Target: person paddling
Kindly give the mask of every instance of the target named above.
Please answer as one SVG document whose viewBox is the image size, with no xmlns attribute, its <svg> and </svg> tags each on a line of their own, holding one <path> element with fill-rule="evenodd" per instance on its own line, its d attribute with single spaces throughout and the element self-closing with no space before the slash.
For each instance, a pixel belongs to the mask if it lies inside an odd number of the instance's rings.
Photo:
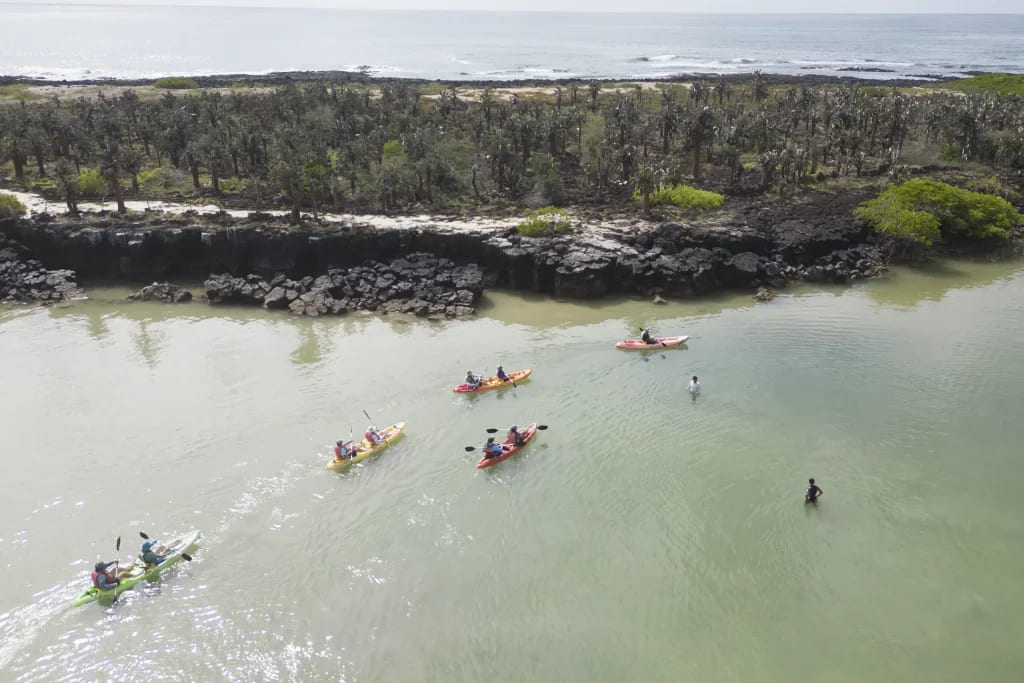
<svg viewBox="0 0 1024 683">
<path fill-rule="evenodd" d="M 497 365 L 497 371 L 496 376 L 500 381 L 505 382 L 510 381 L 508 376 L 503 369 L 502 365 Z"/>
<path fill-rule="evenodd" d="M 347 442 L 339 440 L 334 448 L 335 460 L 338 461 L 349 459 L 355 456 L 357 450 L 353 445 L 351 441 Z"/>
<path fill-rule="evenodd" d="M 364 436 L 371 444 L 376 445 L 381 444 L 384 440 L 383 436 L 376 430 L 375 426 L 370 426 L 368 427 L 366 432 Z"/>
<path fill-rule="evenodd" d="M 120 580 L 116 578 L 115 573 L 108 571 L 108 567 L 117 564 L 114 562 L 101 562 L 97 562 L 91 575 L 94 587 L 100 590 L 112 590 L 119 585 Z"/>
<path fill-rule="evenodd" d="M 488 437 L 487 441 L 483 448 L 484 458 L 487 459 L 499 456 L 505 451 L 501 444 L 497 444 L 494 437 Z"/>
<path fill-rule="evenodd" d="M 142 544 L 141 551 L 141 558 L 146 565 L 153 566 L 161 564 L 168 554 L 161 554 L 156 552 L 153 548 L 157 545 L 157 541 L 153 540 L 147 540 Z"/>
<path fill-rule="evenodd" d="M 701 385 L 696 375 L 693 375 L 688 387 L 689 392 L 695 397 L 700 394 L 701 390 Z"/>
<path fill-rule="evenodd" d="M 512 444 L 516 446 L 519 446 L 525 443 L 525 437 L 518 431 L 517 426 L 512 426 L 509 430 L 506 437 L 506 443 Z"/>
<path fill-rule="evenodd" d="M 808 487 L 805 494 L 805 503 L 817 503 L 818 499 L 823 495 L 823 490 L 815 484 L 815 478 L 810 478 Z"/>
<path fill-rule="evenodd" d="M 643 328 L 641 336 L 641 340 L 646 344 L 651 345 L 660 343 L 659 341 L 651 336 L 649 329 Z"/>
<path fill-rule="evenodd" d="M 466 379 L 466 384 L 471 388 L 479 388 L 482 382 L 482 378 L 475 376 L 471 370 L 467 370 Z"/>
</svg>

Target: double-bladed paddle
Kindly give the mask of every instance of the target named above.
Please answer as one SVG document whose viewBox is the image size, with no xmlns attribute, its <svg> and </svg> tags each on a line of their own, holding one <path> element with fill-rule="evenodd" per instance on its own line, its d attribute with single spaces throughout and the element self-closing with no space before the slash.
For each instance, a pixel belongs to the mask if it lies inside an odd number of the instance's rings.
<svg viewBox="0 0 1024 683">
<path fill-rule="evenodd" d="M 496 428 L 487 428 L 485 431 L 488 433 L 496 433 L 503 430 Z M 477 450 L 477 446 L 466 446 L 465 449 L 466 452 L 471 452 Z M 536 429 L 540 431 L 548 429 L 548 425 L 538 425 Z"/>
<path fill-rule="evenodd" d="M 179 554 L 187 561 L 191 562 L 193 557 L 183 552 Z M 140 537 L 146 540 L 150 540 L 149 536 L 143 532 L 139 532 Z"/>
</svg>

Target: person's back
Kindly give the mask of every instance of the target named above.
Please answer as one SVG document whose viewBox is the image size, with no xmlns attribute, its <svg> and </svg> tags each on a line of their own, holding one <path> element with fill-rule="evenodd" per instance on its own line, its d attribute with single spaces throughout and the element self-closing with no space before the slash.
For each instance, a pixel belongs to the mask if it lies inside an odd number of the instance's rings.
<svg viewBox="0 0 1024 683">
<path fill-rule="evenodd" d="M 499 365 L 497 369 L 497 376 L 499 380 L 503 381 L 507 381 L 508 377 L 504 370 L 502 366 Z"/>
<path fill-rule="evenodd" d="M 334 447 L 335 459 L 338 460 L 343 460 L 352 457 L 353 453 L 349 446 L 342 441 L 338 441 Z"/>
<path fill-rule="evenodd" d="M 805 493 L 805 502 L 814 503 L 823 495 L 823 490 L 815 484 L 815 478 L 809 478 L 809 485 Z"/>
<path fill-rule="evenodd" d="M 507 442 L 516 445 L 520 445 L 524 442 L 524 438 L 518 430 L 516 426 L 510 428 L 507 434 L 506 439 Z"/>
<path fill-rule="evenodd" d="M 646 344 L 650 344 L 654 343 L 648 329 L 642 329 L 641 340 Z"/>
<path fill-rule="evenodd" d="M 503 453 L 503 447 L 499 444 L 495 443 L 494 437 L 489 437 L 484 447 L 484 453 L 487 458 L 494 457 Z"/>
<path fill-rule="evenodd" d="M 379 445 L 383 441 L 383 437 L 381 435 L 376 429 L 373 425 L 368 427 L 365 437 L 371 444 L 375 445 Z"/>
<path fill-rule="evenodd" d="M 107 569 L 110 563 L 99 562 L 95 565 L 91 576 L 94 587 L 100 590 L 110 590 L 114 588 L 119 584 L 119 580 L 115 577 L 114 573 L 108 572 Z"/>
<path fill-rule="evenodd" d="M 158 565 L 164 561 L 164 556 L 157 553 L 153 550 L 157 541 L 149 540 L 142 545 L 142 554 L 141 556 L 144 563 L 148 565 Z"/>
</svg>

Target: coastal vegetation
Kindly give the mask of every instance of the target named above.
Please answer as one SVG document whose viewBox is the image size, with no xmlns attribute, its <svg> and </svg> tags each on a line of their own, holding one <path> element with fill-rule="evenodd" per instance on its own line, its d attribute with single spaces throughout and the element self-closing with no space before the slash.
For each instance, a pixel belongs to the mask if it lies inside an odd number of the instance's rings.
<svg viewBox="0 0 1024 683">
<path fill-rule="evenodd" d="M 192 79 L 159 79 L 156 89 L 109 88 L 85 97 L 53 96 L 0 101 L 0 179 L 9 185 L 62 199 L 73 213 L 81 199 L 107 198 L 123 213 L 126 198 L 194 199 L 229 207 L 288 208 L 294 221 L 304 212 L 381 212 L 432 211 L 521 215 L 524 210 L 551 205 L 636 211 L 636 198 L 644 213 L 715 208 L 754 197 L 786 203 L 813 189 L 833 193 L 837 184 L 855 185 L 865 199 L 916 174 L 962 173 L 959 185 L 980 177 L 996 177 L 998 186 L 1019 183 L 1024 164 L 1024 107 L 1010 77 L 977 77 L 930 89 L 905 89 L 853 84 L 787 85 L 754 74 L 747 82 L 700 79 L 685 83 L 565 83 L 543 87 L 465 86 L 397 81 L 288 83 L 258 88 L 192 89 Z M 911 234 L 933 234 L 922 225 Z"/>
<path fill-rule="evenodd" d="M 21 203 L 17 197 L 8 193 L 4 193 L 0 192 L 0 218 L 4 218 L 22 214 L 26 212 L 26 207 Z"/>
<path fill-rule="evenodd" d="M 898 241 L 928 245 L 939 239 L 971 239 L 1006 238 L 1010 228 L 1022 222 L 1022 217 L 1009 202 L 999 196 L 967 190 L 932 180 L 915 179 L 887 189 L 875 198 L 860 205 L 854 213 L 870 222 L 877 232 Z"/>
<path fill-rule="evenodd" d="M 517 227 L 519 234 L 526 236 L 534 236 L 544 234 L 554 234 L 568 232 L 571 226 L 567 211 L 553 206 L 548 206 L 533 211 L 529 211 Z"/>
<path fill-rule="evenodd" d="M 185 77 L 164 77 L 154 81 L 153 86 L 157 88 L 178 90 L 187 89 L 195 89 L 199 87 L 197 83 L 194 79 Z"/>
</svg>

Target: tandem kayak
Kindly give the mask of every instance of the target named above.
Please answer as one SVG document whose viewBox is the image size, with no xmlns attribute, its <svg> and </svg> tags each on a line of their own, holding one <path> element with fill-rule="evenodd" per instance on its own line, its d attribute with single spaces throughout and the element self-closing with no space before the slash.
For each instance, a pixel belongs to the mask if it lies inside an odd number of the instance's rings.
<svg viewBox="0 0 1024 683">
<path fill-rule="evenodd" d="M 359 450 L 354 457 L 341 460 L 333 459 L 327 464 L 326 469 L 333 470 L 342 470 L 371 456 L 384 450 L 394 441 L 400 436 L 405 425 L 404 421 L 390 426 L 380 432 L 384 439 L 382 443 L 375 445 L 365 438 L 355 446 Z"/>
<path fill-rule="evenodd" d="M 453 391 L 459 393 L 472 393 L 511 385 L 511 382 L 501 380 L 496 376 L 485 378 L 477 388 L 465 383 L 456 386 Z M 517 382 L 526 379 L 531 373 L 532 369 L 525 369 L 512 372 L 507 375 L 511 381 Z"/>
<path fill-rule="evenodd" d="M 164 561 L 157 565 L 147 565 L 139 559 L 131 565 L 117 572 L 117 576 L 120 580 L 119 585 L 110 590 L 103 590 L 93 587 L 83 592 L 71 604 L 76 607 L 107 598 L 111 600 L 117 595 L 132 589 L 142 580 L 153 581 L 162 573 L 182 559 L 182 554 L 197 546 L 201 534 L 197 529 L 187 533 L 166 543 L 159 543 L 153 547 L 154 552 L 161 555 L 166 555 Z"/>
<path fill-rule="evenodd" d="M 521 433 L 524 438 L 523 443 L 519 445 L 514 445 L 508 440 L 502 442 L 503 453 L 490 457 L 481 458 L 475 466 L 479 469 L 488 468 L 510 457 L 524 447 L 536 434 L 538 430 L 538 423 L 534 423 L 523 429 Z"/>
<path fill-rule="evenodd" d="M 684 343 L 691 337 L 687 336 L 675 336 L 671 337 L 656 338 L 658 339 L 651 344 L 646 343 L 641 340 L 625 340 L 617 343 L 616 347 L 620 349 L 628 349 L 632 350 L 639 349 L 653 350 L 671 346 L 676 346 Z"/>
</svg>

